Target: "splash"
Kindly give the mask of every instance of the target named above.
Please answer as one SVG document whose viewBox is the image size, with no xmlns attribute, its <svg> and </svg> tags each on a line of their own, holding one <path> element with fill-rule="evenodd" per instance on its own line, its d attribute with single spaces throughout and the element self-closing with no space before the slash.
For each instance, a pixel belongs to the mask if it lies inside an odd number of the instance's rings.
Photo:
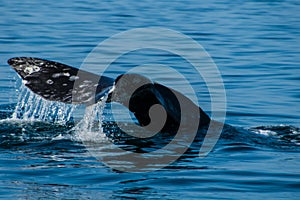
<svg viewBox="0 0 300 200">
<path fill-rule="evenodd" d="M 103 130 L 103 112 L 105 108 L 105 103 L 109 95 L 105 95 L 102 99 L 102 100 L 95 104 L 86 107 L 85 112 L 83 117 L 80 121 L 73 129 L 75 132 L 75 139 L 80 141 L 83 142 L 98 142 L 107 141 L 107 137 Z"/>
<path fill-rule="evenodd" d="M 7 120 L 14 124 L 14 120 L 18 124 L 24 124 L 25 122 L 26 127 L 22 129 L 22 135 L 25 130 L 29 121 L 31 126 L 36 124 L 42 127 L 46 126 L 50 126 L 50 122 L 55 128 L 55 125 L 62 125 L 61 128 L 68 127 L 70 131 L 62 131 L 63 135 L 58 131 L 56 136 L 52 135 L 54 140 L 61 139 L 66 139 L 66 132 L 68 138 L 74 141 L 85 142 L 97 142 L 107 140 L 107 138 L 102 128 L 103 122 L 103 112 L 105 108 L 105 103 L 108 97 L 107 93 L 98 103 L 86 107 L 84 106 L 79 106 L 57 102 L 48 101 L 37 95 L 32 92 L 22 84 L 19 91 L 19 95 L 17 104 L 11 117 L 3 122 L 6 124 Z M 69 122 L 72 122 L 72 128 L 68 126 Z M 32 135 L 32 129 L 27 134 Z"/>
<path fill-rule="evenodd" d="M 17 104 L 11 118 L 12 120 L 33 121 L 42 121 L 54 123 L 64 125 L 69 122 L 72 118 L 72 114 L 76 106 L 57 102 L 53 102 L 45 100 L 41 97 L 34 94 L 22 84 L 19 91 L 18 103 Z"/>
</svg>

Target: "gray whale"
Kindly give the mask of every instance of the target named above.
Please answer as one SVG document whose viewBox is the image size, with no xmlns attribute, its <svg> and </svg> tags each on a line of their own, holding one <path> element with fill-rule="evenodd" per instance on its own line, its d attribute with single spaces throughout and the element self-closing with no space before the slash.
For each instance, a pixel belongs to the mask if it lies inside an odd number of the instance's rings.
<svg viewBox="0 0 300 200">
<path fill-rule="evenodd" d="M 163 107 L 166 113 L 166 121 L 161 131 L 171 133 L 175 133 L 183 122 L 186 127 L 193 123 L 197 123 L 199 128 L 208 126 L 211 120 L 206 113 L 189 99 L 179 92 L 158 83 L 152 81 L 146 77 L 138 74 L 123 74 L 114 79 L 105 76 L 101 76 L 82 70 L 60 63 L 39 58 L 25 57 L 16 57 L 8 60 L 8 64 L 20 75 L 26 87 L 36 94 L 47 100 L 61 102 L 71 104 L 82 104 L 89 105 L 94 104 L 101 100 L 103 96 L 108 95 L 107 102 L 116 102 L 121 104 L 128 108 L 135 116 L 138 121 L 140 126 L 147 127 L 151 121 L 149 113 L 152 106 L 157 105 Z M 135 92 L 128 92 L 133 90 Z"/>
</svg>

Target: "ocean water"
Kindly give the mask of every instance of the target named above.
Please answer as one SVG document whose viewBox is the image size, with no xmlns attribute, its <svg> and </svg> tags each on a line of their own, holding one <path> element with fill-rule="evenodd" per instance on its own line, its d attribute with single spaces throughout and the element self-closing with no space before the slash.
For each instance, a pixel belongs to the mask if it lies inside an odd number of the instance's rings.
<svg viewBox="0 0 300 200">
<path fill-rule="evenodd" d="M 300 3 L 296 0 L 277 1 L 259 0 L 235 1 L 224 0 L 202 1 L 166 1 L 160 2 L 143 0 L 139 1 L 76 1 L 64 0 L 56 2 L 26 1 L 1 1 L 0 33 L 0 197 L 4 199 L 264 199 L 300 199 L 300 124 L 299 120 L 300 50 Z M 80 107 L 74 108 L 59 103 L 45 102 L 22 87 L 20 79 L 7 63 L 8 58 L 19 56 L 37 57 L 61 62 L 78 68 L 84 66 L 84 60 L 98 44 L 118 33 L 136 28 L 149 28 L 149 27 L 170 29 L 182 33 L 201 44 L 219 69 L 225 87 L 227 108 L 224 130 L 220 139 L 214 149 L 204 159 L 198 156 L 202 141 L 197 138 L 188 151 L 177 160 L 164 168 L 148 172 L 133 173 L 116 170 L 105 163 L 106 154 L 95 156 L 89 147 L 93 138 L 105 137 L 104 133 L 116 130 L 114 122 L 110 121 L 110 114 L 105 112 L 101 115 L 102 107 L 86 111 Z M 191 72 L 189 63 L 180 57 L 161 50 L 148 49 L 126 53 L 112 63 L 107 74 L 114 78 L 135 66 L 152 65 L 150 72 L 153 79 L 175 88 L 182 86 L 182 82 L 169 75 L 164 66 L 170 66 L 186 77 L 199 98 L 199 104 L 207 113 L 211 114 L 211 99 L 207 88 L 203 79 Z M 94 116 L 88 114 L 93 112 L 104 129 L 97 132 L 89 127 Z M 121 136 L 118 142 L 125 148 Z M 136 141 L 135 147 L 145 145 Z M 163 138 L 159 138 L 153 143 L 160 143 Z M 82 119 L 77 119 L 85 113 L 89 113 Z M 143 147 L 134 151 L 142 151 Z"/>
</svg>

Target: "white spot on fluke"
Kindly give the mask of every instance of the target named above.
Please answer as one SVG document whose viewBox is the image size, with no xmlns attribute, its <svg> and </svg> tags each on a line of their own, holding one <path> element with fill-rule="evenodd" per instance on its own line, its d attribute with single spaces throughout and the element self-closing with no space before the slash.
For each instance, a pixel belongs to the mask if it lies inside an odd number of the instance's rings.
<svg viewBox="0 0 300 200">
<path fill-rule="evenodd" d="M 40 71 L 40 67 L 36 66 L 27 66 L 24 70 L 25 73 L 28 74 L 32 74 L 32 73 Z"/>
<path fill-rule="evenodd" d="M 79 88 L 84 88 L 89 86 L 89 84 L 83 84 L 79 85 Z"/>
<path fill-rule="evenodd" d="M 33 69 L 30 67 L 26 67 L 24 70 L 25 73 L 28 74 L 32 74 L 33 73 Z"/>
<path fill-rule="evenodd" d="M 68 79 L 71 81 L 74 81 L 80 78 L 77 76 L 72 76 Z"/>
<path fill-rule="evenodd" d="M 83 82 L 89 84 L 93 82 L 89 80 L 84 80 Z"/>
<path fill-rule="evenodd" d="M 66 76 L 69 77 L 70 75 L 68 72 L 66 73 L 55 73 L 51 76 L 54 78 L 58 78 L 62 76 Z"/>
<path fill-rule="evenodd" d="M 49 79 L 46 81 L 46 83 L 51 85 L 52 84 L 54 83 L 53 80 Z"/>
<path fill-rule="evenodd" d="M 36 66 L 33 66 L 34 73 L 35 72 L 36 72 L 40 71 L 40 67 Z"/>
</svg>

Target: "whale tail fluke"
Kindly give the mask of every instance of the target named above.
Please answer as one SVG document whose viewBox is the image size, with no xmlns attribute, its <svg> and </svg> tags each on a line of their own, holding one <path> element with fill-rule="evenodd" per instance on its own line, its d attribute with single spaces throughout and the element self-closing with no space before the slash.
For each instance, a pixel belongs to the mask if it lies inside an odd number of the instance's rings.
<svg viewBox="0 0 300 200">
<path fill-rule="evenodd" d="M 72 67 L 64 64 L 39 58 L 25 57 L 16 57 L 8 60 L 8 64 L 20 75 L 25 85 L 32 91 L 47 100 L 53 101 L 57 101 L 65 103 L 80 104 L 92 104 L 97 102 L 104 94 L 108 92 L 113 85 L 114 80 L 108 77 L 101 76 Z"/>
</svg>

